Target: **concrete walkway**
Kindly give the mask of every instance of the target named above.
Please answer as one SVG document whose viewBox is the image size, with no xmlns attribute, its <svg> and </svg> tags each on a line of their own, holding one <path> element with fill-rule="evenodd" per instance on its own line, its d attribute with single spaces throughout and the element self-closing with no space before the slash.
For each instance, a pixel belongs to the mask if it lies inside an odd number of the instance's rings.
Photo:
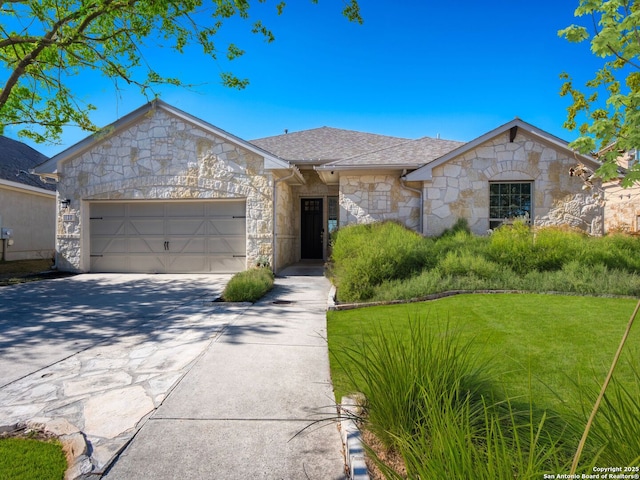
<svg viewBox="0 0 640 480">
<path fill-rule="evenodd" d="M 330 380 L 326 340 L 326 308 L 329 283 L 318 268 L 299 266 L 283 272 L 276 282 L 276 288 L 260 302 L 247 307 L 228 324 L 143 426 L 104 477 L 108 480 L 150 478 L 157 479 L 319 479 L 344 479 L 344 460 L 341 441 L 335 422 L 309 427 L 316 420 L 335 416 L 336 412 Z"/>
<path fill-rule="evenodd" d="M 76 460 L 67 478 L 141 479 L 197 478 L 332 479 L 345 478 L 341 439 L 334 423 L 304 429 L 317 419 L 336 416 L 328 365 L 325 314 L 329 284 L 322 274 L 322 267 L 300 265 L 286 270 L 276 281 L 276 288 L 262 301 L 253 305 L 214 302 L 230 276 L 157 276 L 87 275 L 0 288 L 0 433 L 25 425 L 55 433 L 68 442 Z"/>
</svg>

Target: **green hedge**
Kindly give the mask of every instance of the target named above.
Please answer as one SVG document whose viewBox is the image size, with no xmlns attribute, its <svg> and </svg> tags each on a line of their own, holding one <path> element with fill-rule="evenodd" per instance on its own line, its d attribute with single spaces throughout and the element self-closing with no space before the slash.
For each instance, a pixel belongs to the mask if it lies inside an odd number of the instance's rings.
<svg viewBox="0 0 640 480">
<path fill-rule="evenodd" d="M 273 288 L 274 284 L 274 274 L 269 268 L 261 267 L 259 268 L 254 268 L 235 274 L 227 284 L 222 295 L 223 300 L 229 302 L 255 302 L 261 298 Z"/>
</svg>

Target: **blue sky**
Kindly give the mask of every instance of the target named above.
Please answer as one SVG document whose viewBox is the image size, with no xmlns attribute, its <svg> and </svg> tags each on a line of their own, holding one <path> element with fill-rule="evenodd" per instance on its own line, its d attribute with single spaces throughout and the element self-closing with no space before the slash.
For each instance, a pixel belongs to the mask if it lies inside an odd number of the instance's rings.
<svg viewBox="0 0 640 480">
<path fill-rule="evenodd" d="M 569 100 L 559 96 L 561 72 L 568 71 L 580 85 L 598 68 L 599 61 L 589 53 L 588 44 L 572 45 L 557 36 L 558 30 L 578 21 L 573 16 L 578 0 L 535 0 L 440 1 L 396 0 L 392 2 L 360 0 L 363 25 L 348 22 L 341 14 L 342 0 L 320 0 L 316 6 L 309 0 L 291 0 L 282 16 L 275 15 L 275 1 L 255 5 L 253 14 L 273 30 L 277 41 L 267 45 L 261 37 L 251 34 L 248 22 L 234 21 L 225 26 L 218 40 L 221 48 L 231 41 L 247 51 L 244 56 L 232 62 L 214 61 L 194 50 L 181 56 L 158 46 L 146 50 L 145 58 L 166 73 L 198 86 L 189 89 L 159 88 L 161 99 L 246 140 L 324 126 L 328 126 L 410 138 L 428 136 L 467 141 L 517 117 L 570 142 L 576 135 L 562 128 Z M 115 89 L 112 81 L 88 72 L 74 81 L 79 96 L 98 107 L 92 118 L 99 126 L 107 125 L 147 102 L 135 87 Z M 69 127 L 65 132 L 62 145 L 32 145 L 50 157 L 81 140 L 88 134 Z M 251 80 L 247 89 L 239 91 L 221 87 L 218 74 L 226 69 Z"/>
</svg>

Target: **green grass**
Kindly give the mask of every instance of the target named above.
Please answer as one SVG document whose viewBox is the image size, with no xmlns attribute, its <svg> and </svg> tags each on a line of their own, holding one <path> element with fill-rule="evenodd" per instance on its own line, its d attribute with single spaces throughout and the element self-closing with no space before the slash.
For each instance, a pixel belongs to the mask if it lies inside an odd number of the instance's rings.
<svg viewBox="0 0 640 480">
<path fill-rule="evenodd" d="M 636 300 L 606 298 L 532 294 L 465 294 L 441 299 L 436 301 L 328 312 L 328 335 L 333 379 L 337 399 L 350 392 L 352 387 L 344 371 L 344 365 L 348 363 L 342 351 L 350 345 L 373 341 L 381 336 L 394 335 L 407 329 L 411 319 L 420 319 L 441 331 L 448 329 L 459 331 L 463 341 L 473 341 L 473 348 L 489 366 L 510 396 L 525 396 L 529 394 L 530 373 L 532 393 L 541 407 L 557 410 L 575 410 L 580 408 L 580 400 L 576 395 L 575 382 L 591 382 L 595 378 L 601 381 L 606 374 Z M 628 352 L 640 352 L 640 336 L 636 334 L 627 346 Z M 632 373 L 624 368 L 619 374 L 621 380 L 632 379 Z"/>
<path fill-rule="evenodd" d="M 261 298 L 274 287 L 274 276 L 272 271 L 268 268 L 259 267 L 261 268 L 254 268 L 235 274 L 228 283 L 225 288 L 222 295 L 223 300 L 229 302 L 255 302 Z"/>
<path fill-rule="evenodd" d="M 6 438 L 0 440 L 0 480 L 59 480 L 63 479 L 67 466 L 65 457 L 60 444 L 56 441 L 43 441 L 26 438 Z"/>
<path fill-rule="evenodd" d="M 355 391 L 365 394 L 366 425 L 386 447 L 400 452 L 410 478 L 538 479 L 545 474 L 568 473 L 584 425 L 636 302 L 628 299 L 522 294 L 492 294 L 449 297 L 432 302 L 373 307 L 328 312 L 328 334 L 332 376 L 337 398 Z M 625 347 L 625 360 L 619 367 L 594 425 L 577 473 L 590 472 L 594 465 L 636 466 L 640 460 L 640 375 L 636 362 L 640 340 L 635 327 Z M 402 478 L 381 461 L 375 450 L 368 452 L 388 478 Z"/>
</svg>

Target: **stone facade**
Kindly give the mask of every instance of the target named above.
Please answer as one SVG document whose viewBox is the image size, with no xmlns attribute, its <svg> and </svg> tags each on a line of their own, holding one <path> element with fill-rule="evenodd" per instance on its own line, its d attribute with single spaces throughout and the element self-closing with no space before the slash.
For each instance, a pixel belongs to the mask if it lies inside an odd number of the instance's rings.
<svg viewBox="0 0 640 480">
<path fill-rule="evenodd" d="M 460 218 L 466 219 L 475 234 L 486 234 L 489 230 L 489 182 L 533 182 L 532 218 L 534 225 L 568 225 L 580 228 L 592 234 L 603 234 L 603 215 L 601 203 L 591 192 L 582 191 L 582 182 L 568 174 L 569 170 L 577 162 L 571 156 L 520 130 L 511 142 L 507 131 L 447 162 L 433 168 L 432 179 L 425 182 L 424 209 L 424 234 L 431 236 L 438 235 L 451 226 Z"/>
<path fill-rule="evenodd" d="M 57 222 L 57 246 L 59 267 L 66 270 L 85 271 L 89 270 L 89 205 L 92 200 L 189 200 L 246 199 L 247 266 L 254 265 L 261 257 L 273 263 L 273 174 L 265 170 L 263 158 L 231 141 L 159 109 L 153 109 L 137 122 L 111 133 L 107 130 L 90 148 L 67 160 L 59 166 L 58 197 L 71 200 L 68 208 L 59 210 Z"/>
<path fill-rule="evenodd" d="M 581 180 L 569 175 L 569 169 L 581 161 L 591 164 L 593 159 L 575 156 L 565 143 L 517 119 L 466 144 L 436 139 L 407 140 L 349 131 L 314 129 L 307 135 L 281 135 L 248 143 L 157 100 L 127 116 L 47 163 L 48 173 L 57 168 L 59 200 L 69 199 L 69 205 L 57 211 L 57 254 L 59 269 L 90 271 L 91 207 L 97 212 L 96 202 L 165 202 L 165 214 L 169 209 L 169 201 L 196 201 L 237 200 L 234 208 L 246 209 L 246 268 L 261 263 L 278 270 L 306 256 L 327 259 L 330 254 L 329 229 L 350 224 L 391 220 L 429 236 L 439 235 L 461 218 L 466 219 L 474 233 L 484 235 L 490 230 L 490 198 L 491 183 L 530 183 L 532 223 L 539 226 L 564 225 L 580 228 L 591 234 L 603 234 L 605 227 L 604 204 L 611 205 L 609 222 L 637 222 L 638 212 L 623 202 L 603 202 L 602 197 L 584 189 Z M 305 235 L 301 234 L 301 201 L 316 205 L 304 215 Z M 159 228 L 183 220 L 181 212 Z M 121 241 L 118 232 L 106 235 L 109 241 Z M 321 203 L 306 200 L 322 200 L 322 215 L 317 209 Z M 215 255 L 203 253 L 206 262 Z M 235 268 L 242 267 L 235 254 Z M 319 249 L 318 232 L 324 241 Z M 127 241 L 138 241 L 134 234 Z M 496 225 L 505 219 L 493 219 Z M 125 214 L 113 218 L 129 218 Z"/>
<path fill-rule="evenodd" d="M 605 207 L 605 214 L 604 227 L 606 232 L 617 232 L 636 233 L 640 232 L 640 186 L 636 186 L 627 188 L 622 188 L 618 182 L 613 182 L 604 185 Z"/>
<path fill-rule="evenodd" d="M 398 171 L 391 173 L 387 172 L 360 174 L 340 174 L 340 226 L 356 223 L 370 223 L 378 221 L 391 220 L 397 221 L 414 230 L 418 230 L 420 222 L 420 214 L 419 195 L 415 190 L 420 186 L 416 182 L 408 188 L 401 183 L 400 179 L 402 172 Z"/>
</svg>

